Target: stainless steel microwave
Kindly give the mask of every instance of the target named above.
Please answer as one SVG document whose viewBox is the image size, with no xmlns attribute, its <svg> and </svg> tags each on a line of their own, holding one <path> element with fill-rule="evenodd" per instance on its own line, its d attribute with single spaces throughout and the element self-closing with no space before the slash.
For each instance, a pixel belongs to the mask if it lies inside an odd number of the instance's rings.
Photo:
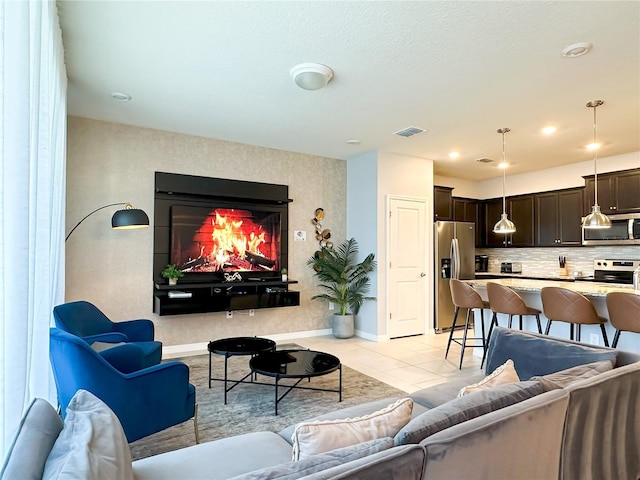
<svg viewBox="0 0 640 480">
<path fill-rule="evenodd" d="M 640 213 L 622 214 L 608 215 L 612 224 L 611 228 L 603 229 L 588 229 L 582 228 L 582 245 L 588 246 L 599 245 L 640 245 Z"/>
</svg>

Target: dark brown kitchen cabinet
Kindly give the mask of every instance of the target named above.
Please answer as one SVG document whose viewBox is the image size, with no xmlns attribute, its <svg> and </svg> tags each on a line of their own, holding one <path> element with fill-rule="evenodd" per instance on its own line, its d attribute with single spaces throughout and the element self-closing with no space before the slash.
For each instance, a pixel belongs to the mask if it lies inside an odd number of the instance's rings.
<svg viewBox="0 0 640 480">
<path fill-rule="evenodd" d="M 502 197 L 498 199 L 490 199 L 483 202 L 484 208 L 484 246 L 489 247 L 499 247 L 508 246 L 509 235 L 496 234 L 492 232 L 494 224 L 500 220 L 503 209 L 503 202 Z"/>
<path fill-rule="evenodd" d="M 485 247 L 495 247 L 508 246 L 523 247 L 534 246 L 534 195 L 521 195 L 521 196 L 506 197 L 506 210 L 508 217 L 515 225 L 516 229 L 515 233 L 506 235 L 493 233 L 493 225 L 500 220 L 503 209 L 503 203 L 502 198 L 486 200 L 485 205 Z"/>
<path fill-rule="evenodd" d="M 535 246 L 577 246 L 581 245 L 581 221 L 583 201 L 583 188 L 577 188 L 558 191 L 553 191 L 535 195 Z"/>
<path fill-rule="evenodd" d="M 534 195 L 522 195 L 507 198 L 507 209 L 510 220 L 516 225 L 516 232 L 510 235 L 511 238 L 507 240 L 509 246 L 518 246 L 523 247 L 534 246 Z"/>
<path fill-rule="evenodd" d="M 452 201 L 452 187 L 434 186 L 434 221 L 443 220 L 453 220 Z"/>
<path fill-rule="evenodd" d="M 482 232 L 482 224 L 479 220 L 479 204 L 478 200 L 474 199 L 459 197 L 452 197 L 453 213 L 453 220 L 456 221 L 471 222 L 475 224 L 476 248 L 482 246 L 483 233 Z"/>
<path fill-rule="evenodd" d="M 640 212 L 640 169 L 635 169 L 610 173 L 598 174 L 598 203 L 601 207 L 601 211 L 606 214 Z M 594 176 L 585 177 L 585 192 L 583 213 L 587 214 L 591 212 L 595 197 L 594 188 Z"/>
</svg>

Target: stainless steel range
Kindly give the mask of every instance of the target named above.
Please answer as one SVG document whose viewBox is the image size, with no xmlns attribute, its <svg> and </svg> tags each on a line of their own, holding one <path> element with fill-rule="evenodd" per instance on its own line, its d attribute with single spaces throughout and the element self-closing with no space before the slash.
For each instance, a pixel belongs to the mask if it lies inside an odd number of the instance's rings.
<svg viewBox="0 0 640 480">
<path fill-rule="evenodd" d="M 596 259 L 594 262 L 594 274 L 593 281 L 600 282 L 626 284 L 633 284 L 633 273 L 640 265 L 640 260 L 601 259 Z"/>
</svg>

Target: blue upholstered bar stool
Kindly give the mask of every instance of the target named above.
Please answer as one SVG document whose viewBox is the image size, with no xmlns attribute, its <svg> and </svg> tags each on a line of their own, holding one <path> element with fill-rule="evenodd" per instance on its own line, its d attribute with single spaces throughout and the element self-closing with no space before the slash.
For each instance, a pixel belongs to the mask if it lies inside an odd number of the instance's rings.
<svg viewBox="0 0 640 480">
<path fill-rule="evenodd" d="M 543 311 L 548 320 L 545 332 L 548 336 L 552 321 L 562 321 L 570 324 L 570 340 L 581 341 L 581 325 L 599 325 L 602 333 L 603 341 L 605 346 L 609 346 L 608 340 L 605 327 L 607 320 L 598 316 L 595 308 L 590 300 L 583 295 L 575 291 L 559 287 L 545 287 L 541 289 L 541 297 L 543 305 Z"/>
<path fill-rule="evenodd" d="M 487 343 L 485 333 L 483 309 L 489 309 L 489 303 L 482 300 L 479 294 L 471 286 L 466 283 L 456 279 L 450 279 L 450 287 L 453 303 L 455 307 L 453 322 L 452 324 L 445 354 L 446 359 L 451 343 L 454 342 L 461 346 L 459 370 L 462 366 L 465 348 L 483 347 L 482 367 L 486 354 Z M 468 331 L 470 320 L 470 314 L 473 309 L 478 309 L 480 312 L 482 337 L 468 337 Z M 462 307 L 467 309 L 466 319 L 462 337 L 454 337 L 454 332 L 459 312 Z M 468 345 L 469 339 L 475 343 Z"/>
<path fill-rule="evenodd" d="M 616 348 L 618 343 L 621 331 L 640 333 L 640 295 L 632 293 L 620 292 L 612 292 L 607 294 L 606 299 L 607 308 L 609 313 L 609 320 L 616 330 L 611 347 Z"/>
</svg>

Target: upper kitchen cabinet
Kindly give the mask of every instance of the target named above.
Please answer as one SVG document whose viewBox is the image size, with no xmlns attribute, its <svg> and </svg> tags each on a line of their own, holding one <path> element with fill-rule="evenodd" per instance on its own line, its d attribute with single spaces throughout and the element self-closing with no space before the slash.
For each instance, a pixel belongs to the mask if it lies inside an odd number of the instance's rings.
<svg viewBox="0 0 640 480">
<path fill-rule="evenodd" d="M 434 221 L 443 220 L 453 220 L 452 187 L 434 186 L 434 192 L 433 196 L 434 200 Z"/>
<path fill-rule="evenodd" d="M 564 190 L 547 192 L 534 195 L 535 207 L 535 246 L 581 246 L 581 220 L 583 204 L 583 187 Z"/>
<path fill-rule="evenodd" d="M 458 197 L 452 197 L 453 213 L 453 221 L 471 222 L 475 224 L 476 247 L 482 246 L 482 241 L 483 237 L 482 230 L 482 225 L 479 214 L 480 209 L 478 200 L 474 199 Z"/>
<path fill-rule="evenodd" d="M 516 225 L 516 232 L 511 235 L 510 246 L 518 246 L 525 247 L 534 246 L 534 195 L 522 195 L 507 198 L 508 210 L 511 221 Z"/>
<path fill-rule="evenodd" d="M 598 203 L 601 207 L 601 211 L 606 214 L 636 212 L 640 212 L 640 169 L 622 171 L 602 174 L 598 174 Z M 585 181 L 586 185 L 585 189 L 583 213 L 587 214 L 591 212 L 591 208 L 594 202 L 594 176 L 585 176 Z"/>
<path fill-rule="evenodd" d="M 508 235 L 498 234 L 493 233 L 493 226 L 501 217 L 503 206 L 501 198 L 487 200 L 484 204 L 485 220 L 485 247 L 492 247 L 510 246 L 521 247 L 527 247 L 534 246 L 534 195 L 521 195 L 506 198 L 506 210 L 510 220 L 516 225 L 516 232 Z"/>
</svg>

